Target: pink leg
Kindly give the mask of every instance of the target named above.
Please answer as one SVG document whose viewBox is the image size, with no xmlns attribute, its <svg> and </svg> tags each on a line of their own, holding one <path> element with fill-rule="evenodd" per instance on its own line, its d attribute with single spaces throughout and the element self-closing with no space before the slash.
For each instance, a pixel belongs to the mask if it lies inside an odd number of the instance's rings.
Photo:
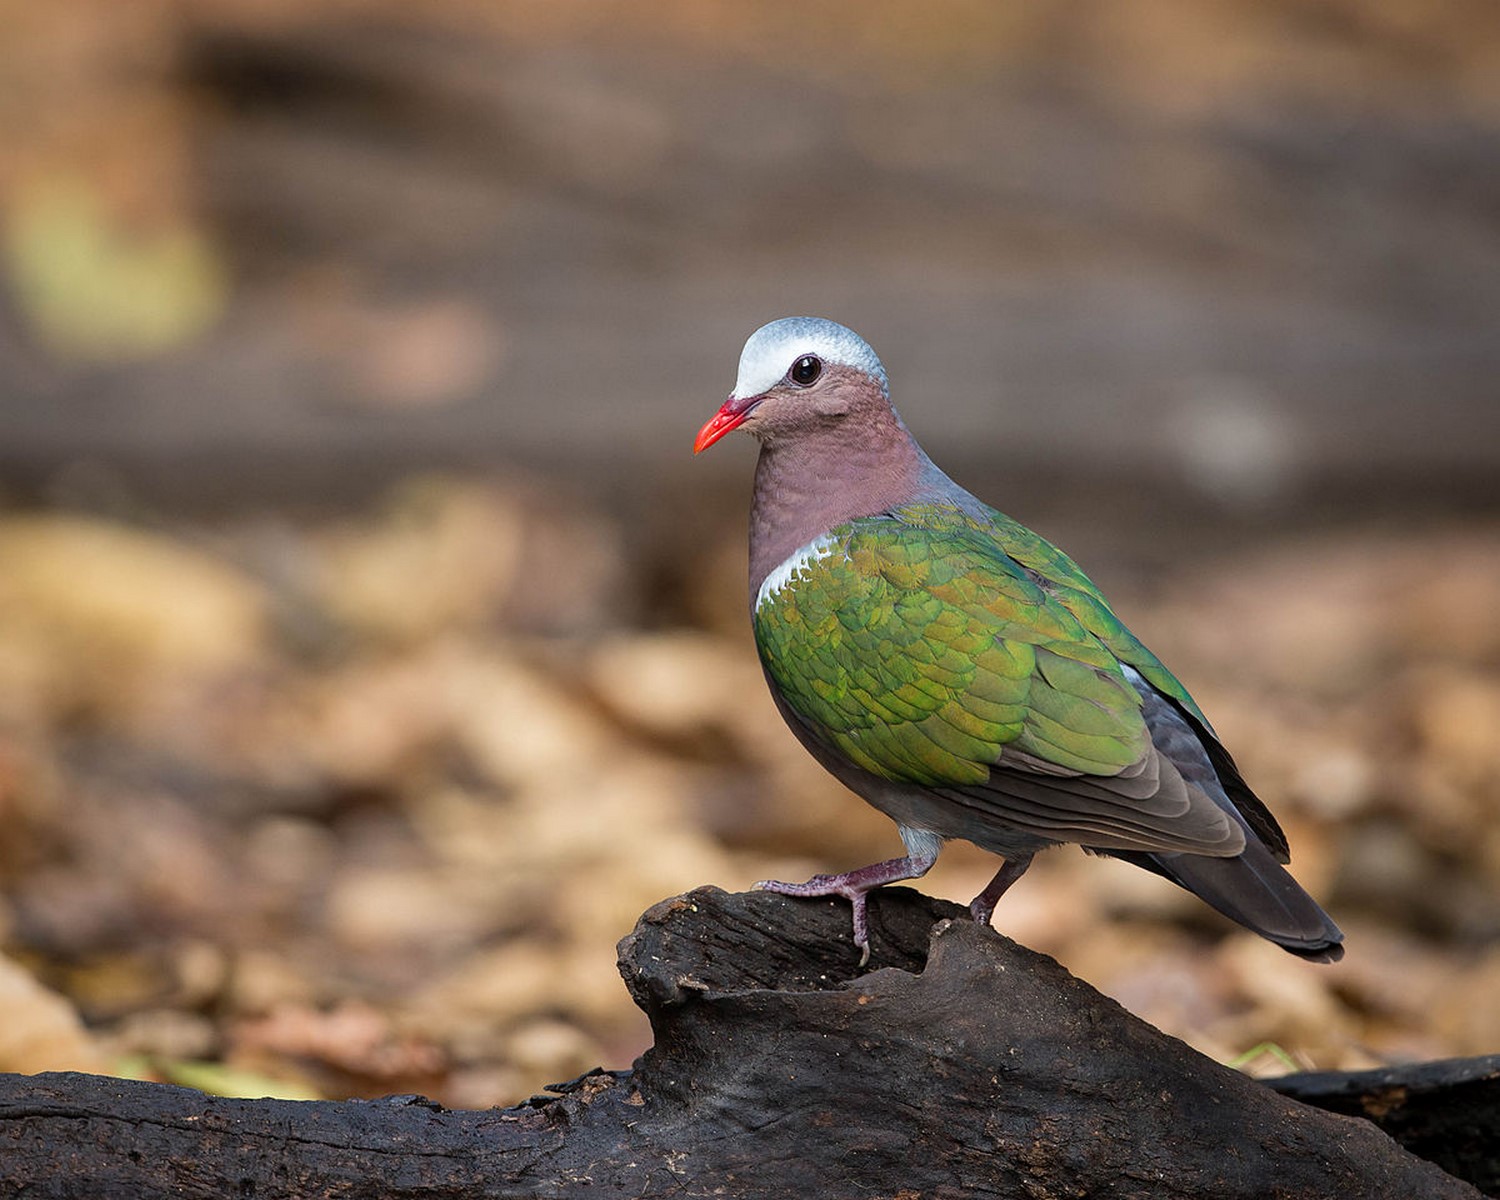
<svg viewBox="0 0 1500 1200">
<path fill-rule="evenodd" d="M 866 907 L 868 893 L 885 884 L 921 877 L 932 867 L 937 858 L 937 848 L 935 844 L 931 849 L 924 846 L 917 853 L 881 862 L 838 875 L 818 875 L 801 884 L 769 880 L 760 881 L 753 885 L 755 889 L 796 897 L 842 896 L 850 900 L 853 910 L 853 942 L 861 951 L 860 966 L 867 964 L 870 953 Z"/>
<path fill-rule="evenodd" d="M 988 925 L 997 902 L 1013 883 L 1021 877 L 1030 865 L 1033 855 L 1027 854 L 1006 859 L 987 886 L 970 904 L 971 917 L 977 924 Z"/>
</svg>

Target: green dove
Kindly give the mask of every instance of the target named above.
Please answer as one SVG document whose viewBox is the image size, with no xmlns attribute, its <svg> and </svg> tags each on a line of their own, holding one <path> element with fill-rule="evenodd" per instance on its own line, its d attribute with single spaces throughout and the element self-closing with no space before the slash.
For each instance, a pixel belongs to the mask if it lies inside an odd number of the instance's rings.
<svg viewBox="0 0 1500 1200">
<path fill-rule="evenodd" d="M 923 876 L 948 838 L 964 838 L 1004 859 L 992 881 L 970 905 L 975 921 L 987 923 L 999 898 L 1044 847 L 1070 842 L 1160 873 L 1237 922 L 1302 958 L 1328 963 L 1342 957 L 1342 932 L 1284 869 L 1288 843 L 1271 813 L 1250 790 L 1187 690 L 1114 614 L 1101 593 L 1066 554 L 957 486 L 924 453 L 892 406 L 885 371 L 870 347 L 850 329 L 820 318 L 786 318 L 761 327 L 745 344 L 733 393 L 697 436 L 697 452 L 740 427 L 760 440 L 751 518 L 751 604 L 755 639 L 773 697 L 793 733 L 827 770 L 898 824 L 905 856 L 798 884 L 764 880 L 759 887 L 792 896 L 847 896 L 854 908 L 854 942 L 868 958 L 867 893 L 884 884 Z"/>
</svg>

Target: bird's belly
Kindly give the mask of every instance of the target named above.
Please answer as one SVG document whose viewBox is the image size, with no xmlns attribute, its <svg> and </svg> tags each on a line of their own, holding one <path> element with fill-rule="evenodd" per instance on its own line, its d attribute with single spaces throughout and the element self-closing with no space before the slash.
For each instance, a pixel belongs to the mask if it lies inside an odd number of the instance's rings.
<svg viewBox="0 0 1500 1200">
<path fill-rule="evenodd" d="M 1008 858 L 1033 853 L 1058 843 L 1001 823 L 954 800 L 917 785 L 896 784 L 859 771 L 863 778 L 850 778 L 847 773 L 829 768 L 832 774 L 873 807 L 889 816 L 900 826 L 928 831 L 945 838 L 968 841 L 988 851 Z"/>
<path fill-rule="evenodd" d="M 930 832 L 944 838 L 966 840 L 993 853 L 1008 857 L 1035 852 L 1057 843 L 1002 824 L 970 808 L 919 785 L 899 783 L 876 776 L 829 750 L 810 731 L 772 686 L 772 697 L 791 731 L 821 766 L 862 799 L 903 827 Z"/>
</svg>

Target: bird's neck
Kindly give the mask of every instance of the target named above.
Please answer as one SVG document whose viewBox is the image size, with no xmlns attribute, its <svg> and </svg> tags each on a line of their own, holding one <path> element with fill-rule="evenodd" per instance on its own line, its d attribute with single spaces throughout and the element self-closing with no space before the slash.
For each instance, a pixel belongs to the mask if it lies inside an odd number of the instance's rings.
<svg viewBox="0 0 1500 1200">
<path fill-rule="evenodd" d="M 756 470 L 750 521 L 750 592 L 753 597 L 768 574 L 795 552 L 834 527 L 856 518 L 876 514 L 917 499 L 925 482 L 931 462 L 892 413 L 890 421 L 863 425 L 857 430 L 840 427 L 762 446 Z"/>
</svg>

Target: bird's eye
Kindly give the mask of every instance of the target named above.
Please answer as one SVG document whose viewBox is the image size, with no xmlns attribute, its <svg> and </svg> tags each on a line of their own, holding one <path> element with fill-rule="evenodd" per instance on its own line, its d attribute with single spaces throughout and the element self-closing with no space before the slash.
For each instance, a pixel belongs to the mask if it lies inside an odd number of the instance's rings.
<svg viewBox="0 0 1500 1200">
<path fill-rule="evenodd" d="M 799 386 L 809 386 L 815 382 L 821 374 L 823 365 L 820 359 L 811 355 L 805 355 L 796 360 L 789 373 L 790 379 Z"/>
</svg>

